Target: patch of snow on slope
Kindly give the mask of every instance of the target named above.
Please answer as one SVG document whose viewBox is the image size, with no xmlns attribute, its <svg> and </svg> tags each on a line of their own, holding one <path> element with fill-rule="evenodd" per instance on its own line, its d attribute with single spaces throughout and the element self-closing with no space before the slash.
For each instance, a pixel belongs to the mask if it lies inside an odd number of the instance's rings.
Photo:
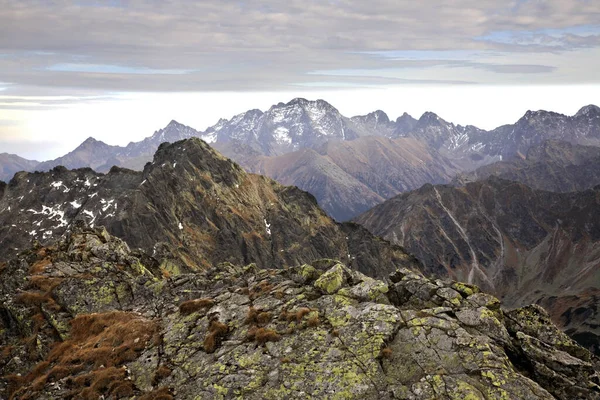
<svg viewBox="0 0 600 400">
<path fill-rule="evenodd" d="M 286 128 L 282 126 L 275 128 L 274 134 L 274 138 L 278 144 L 286 143 L 289 144 L 293 141 L 289 134 L 289 130 Z"/>
</svg>

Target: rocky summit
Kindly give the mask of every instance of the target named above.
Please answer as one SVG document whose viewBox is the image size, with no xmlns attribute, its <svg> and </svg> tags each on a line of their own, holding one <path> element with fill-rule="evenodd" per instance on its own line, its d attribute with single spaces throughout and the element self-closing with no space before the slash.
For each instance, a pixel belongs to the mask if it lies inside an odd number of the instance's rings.
<svg viewBox="0 0 600 400">
<path fill-rule="evenodd" d="M 10 399 L 235 399 L 549 399 L 600 399 L 599 360 L 558 330 L 539 306 L 505 310 L 496 298 L 480 291 L 476 286 L 449 281 L 433 280 L 407 269 L 399 269 L 383 281 L 370 278 L 334 260 L 322 260 L 277 270 L 224 263 L 200 272 L 164 277 L 152 256 L 130 251 L 127 244 L 100 227 L 92 229 L 79 222 L 57 245 L 27 249 L 0 269 L 0 371 L 0 397 Z"/>
<path fill-rule="evenodd" d="M 416 261 L 400 248 L 375 237 L 365 229 L 353 223 L 337 224 L 321 210 L 313 196 L 296 188 L 283 186 L 265 177 L 247 173 L 235 163 L 221 155 L 200 139 L 194 138 L 161 146 L 142 172 L 113 167 L 106 175 L 87 169 L 68 170 L 59 166 L 46 173 L 19 173 L 8 184 L 0 186 L 0 260 L 5 260 L 30 245 L 32 240 L 48 245 L 69 230 L 75 221 L 82 220 L 91 226 L 102 225 L 112 234 L 124 239 L 134 248 L 139 248 L 161 260 L 163 269 L 170 274 L 202 269 L 223 261 L 244 264 L 254 262 L 263 267 L 278 267 L 307 262 L 323 257 L 340 259 L 365 273 L 375 276 L 388 273 L 398 265 L 410 266 Z"/>
</svg>

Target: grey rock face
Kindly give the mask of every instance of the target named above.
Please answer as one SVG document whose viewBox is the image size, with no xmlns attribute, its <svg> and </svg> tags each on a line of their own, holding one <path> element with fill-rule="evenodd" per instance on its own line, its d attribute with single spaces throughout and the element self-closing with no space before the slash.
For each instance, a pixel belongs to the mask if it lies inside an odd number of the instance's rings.
<svg viewBox="0 0 600 400">
<path fill-rule="evenodd" d="M 598 359 L 560 332 L 538 306 L 505 311 L 494 297 L 480 292 L 477 287 L 456 282 L 429 279 L 409 269 L 398 270 L 386 282 L 372 279 L 335 261 L 325 260 L 281 270 L 265 270 L 252 265 L 242 267 L 226 263 L 202 272 L 166 277 L 155 259 L 129 250 L 128 245 L 99 228 L 92 230 L 80 225 L 55 247 L 38 247 L 24 252 L 0 271 L 0 355 L 0 367 L 5 375 L 0 382 L 0 395 L 17 398 L 113 398 L 139 396 L 186 399 L 205 398 L 289 399 L 302 398 L 395 399 L 600 399 Z"/>
</svg>

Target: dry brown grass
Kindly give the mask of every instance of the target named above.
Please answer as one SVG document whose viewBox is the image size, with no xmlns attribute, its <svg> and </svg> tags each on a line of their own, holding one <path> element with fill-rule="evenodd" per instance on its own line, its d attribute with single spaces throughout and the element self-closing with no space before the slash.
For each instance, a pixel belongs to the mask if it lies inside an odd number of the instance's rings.
<svg viewBox="0 0 600 400">
<path fill-rule="evenodd" d="M 41 275 L 34 275 L 29 277 L 29 285 L 33 288 L 49 294 L 64 280 L 61 278 L 54 278 Z"/>
<path fill-rule="evenodd" d="M 181 314 L 186 315 L 196 312 L 200 310 L 207 309 L 214 305 L 214 301 L 209 298 L 200 298 L 202 299 L 189 300 L 184 302 L 180 304 L 179 309 Z"/>
<path fill-rule="evenodd" d="M 392 349 L 388 347 L 386 347 L 381 350 L 381 357 L 384 358 L 389 359 L 392 357 L 393 353 Z"/>
<path fill-rule="evenodd" d="M 296 320 L 299 324 L 304 317 L 304 316 L 308 315 L 311 311 L 309 308 L 303 307 L 298 309 L 297 308 L 296 312 L 288 312 L 287 314 L 287 318 L 288 322 L 289 322 Z"/>
<path fill-rule="evenodd" d="M 251 324 L 256 323 L 256 319 L 260 311 L 255 308 L 252 306 L 250 306 L 247 313 L 244 323 L 247 324 Z"/>
<path fill-rule="evenodd" d="M 164 365 L 161 365 L 155 372 L 155 373 L 153 377 L 152 385 L 155 386 L 162 380 L 166 378 L 171 375 L 172 371 L 171 369 Z"/>
<path fill-rule="evenodd" d="M 143 395 L 138 398 L 138 400 L 173 400 L 174 398 L 169 388 L 163 387 L 156 389 L 149 393 Z"/>
<path fill-rule="evenodd" d="M 102 396 L 109 397 L 129 396 L 134 393 L 134 388 L 126 379 L 126 373 L 123 364 L 136 358 L 142 350 L 152 343 L 157 336 L 158 328 L 155 323 L 136 314 L 116 311 L 112 312 L 81 315 L 72 320 L 69 339 L 56 344 L 43 361 L 39 363 L 25 376 L 19 380 L 12 379 L 19 384 L 11 390 L 12 398 L 21 398 L 34 397 L 33 393 L 42 391 L 46 383 L 66 378 L 71 383 L 72 389 L 71 398 L 97 399 Z"/>
<path fill-rule="evenodd" d="M 251 329 L 248 334 L 248 338 L 252 339 L 259 345 L 263 345 L 267 342 L 274 342 L 279 341 L 281 337 L 275 330 L 266 328 L 259 328 L 253 327 L 256 329 Z"/>
<path fill-rule="evenodd" d="M 272 319 L 272 314 L 269 312 L 260 312 L 256 317 L 256 322 L 260 325 L 265 325 L 269 323 Z"/>
<path fill-rule="evenodd" d="M 29 271 L 31 275 L 39 274 L 45 271 L 45 270 L 51 263 L 51 262 L 50 258 L 46 257 L 44 257 L 44 258 L 36 262 L 31 266 Z"/>
<path fill-rule="evenodd" d="M 340 333 L 338 329 L 334 329 L 331 331 L 331 335 L 334 337 L 339 337 Z"/>
<path fill-rule="evenodd" d="M 204 348 L 205 352 L 209 353 L 213 353 L 220 344 L 222 338 L 226 335 L 229 330 L 227 325 L 217 320 L 212 320 L 209 326 L 209 330 L 204 340 Z"/>
<path fill-rule="evenodd" d="M 35 291 L 26 291 L 19 293 L 16 297 L 16 301 L 19 303 L 30 306 L 35 306 L 39 307 L 42 304 L 50 301 L 51 300 L 48 294 L 43 292 Z"/>
<path fill-rule="evenodd" d="M 308 319 L 307 324 L 310 327 L 315 327 L 320 325 L 320 320 L 317 314 Z"/>
</svg>

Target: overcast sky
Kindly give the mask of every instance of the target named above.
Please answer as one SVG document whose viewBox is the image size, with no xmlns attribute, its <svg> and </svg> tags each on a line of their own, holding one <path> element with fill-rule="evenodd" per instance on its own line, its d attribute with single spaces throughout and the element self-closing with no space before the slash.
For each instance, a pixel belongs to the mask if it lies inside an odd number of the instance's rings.
<svg viewBox="0 0 600 400">
<path fill-rule="evenodd" d="M 124 144 L 150 135 L 174 119 L 200 130 L 250 108 L 267 109 L 270 105 L 300 96 L 311 99 L 324 98 L 349 117 L 382 108 L 393 119 L 406 111 L 416 117 L 429 109 L 449 121 L 489 128 L 516 121 L 527 109 L 544 109 L 572 114 L 588 103 L 600 104 L 600 2 L 596 0 L 468 0 L 436 1 L 369 0 L 204 1 L 144 0 L 120 1 L 0 0 L 0 152 L 16 153 L 29 158 L 49 159 L 71 150 L 90 135 L 111 144 Z"/>
</svg>

